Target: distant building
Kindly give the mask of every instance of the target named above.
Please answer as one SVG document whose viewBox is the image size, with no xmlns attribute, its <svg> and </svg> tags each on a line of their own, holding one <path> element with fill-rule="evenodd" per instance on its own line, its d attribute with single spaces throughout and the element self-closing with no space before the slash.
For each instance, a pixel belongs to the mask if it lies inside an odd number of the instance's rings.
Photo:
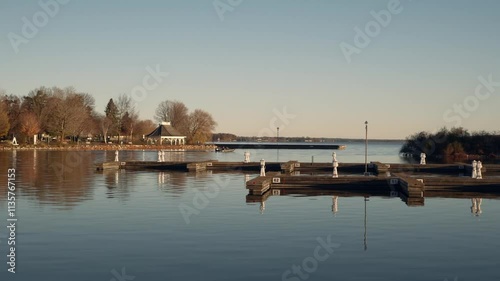
<svg viewBox="0 0 500 281">
<path fill-rule="evenodd" d="M 160 145 L 165 141 L 171 145 L 184 145 L 186 142 L 186 136 L 184 136 L 172 126 L 170 122 L 161 122 L 156 129 L 149 134 L 145 136 L 146 142 L 155 141 L 159 141 Z"/>
</svg>

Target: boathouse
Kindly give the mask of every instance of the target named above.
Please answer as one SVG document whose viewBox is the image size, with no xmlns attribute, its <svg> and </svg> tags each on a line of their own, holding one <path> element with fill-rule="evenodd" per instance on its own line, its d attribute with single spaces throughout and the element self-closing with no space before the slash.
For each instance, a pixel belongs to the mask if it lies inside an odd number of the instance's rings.
<svg viewBox="0 0 500 281">
<path fill-rule="evenodd" d="M 156 129 L 149 134 L 145 136 L 145 138 L 149 144 L 150 141 L 159 141 L 160 146 L 165 141 L 172 145 L 184 145 L 186 142 L 186 136 L 184 136 L 177 130 L 172 126 L 170 122 L 161 122 Z"/>
</svg>

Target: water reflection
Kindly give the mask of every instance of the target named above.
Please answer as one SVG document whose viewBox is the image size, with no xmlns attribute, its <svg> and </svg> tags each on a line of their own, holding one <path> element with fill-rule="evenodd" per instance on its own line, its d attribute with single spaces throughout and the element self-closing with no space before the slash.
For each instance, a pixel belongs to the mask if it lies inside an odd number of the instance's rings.
<svg viewBox="0 0 500 281">
<path fill-rule="evenodd" d="M 170 174 L 165 172 L 159 172 L 158 175 L 158 185 L 160 190 L 161 188 L 166 182 L 166 181 L 170 179 Z"/>
<path fill-rule="evenodd" d="M 471 213 L 476 216 L 480 216 L 482 213 L 481 206 L 482 202 L 482 198 L 472 198 L 471 200 L 472 204 L 471 209 Z"/>
<path fill-rule="evenodd" d="M 1 161 L 0 168 L 5 171 L 11 168 L 16 169 L 16 184 L 18 192 L 22 195 L 34 199 L 43 204 L 53 204 L 65 208 L 70 208 L 85 200 L 92 198 L 92 193 L 93 159 L 91 153 L 82 151 L 76 152 L 40 151 L 35 150 L 31 151 L 14 151 L 3 152 L 0 156 L 3 159 L 7 159 L 7 161 Z M 5 199 L 6 193 L 6 185 L 0 186 L 0 199 Z"/>
<path fill-rule="evenodd" d="M 403 193 L 392 190 L 388 190 L 387 192 L 378 192 L 374 191 L 372 195 L 365 192 L 339 190 L 317 189 L 302 189 L 296 188 L 292 189 L 280 188 L 273 188 L 262 195 L 254 195 L 250 194 L 246 195 L 246 203 L 250 204 L 259 203 L 259 211 L 263 214 L 266 207 L 266 201 L 272 196 L 294 196 L 298 195 L 305 196 L 331 196 L 331 204 L 329 207 L 334 217 L 339 213 L 339 201 L 341 197 L 360 197 L 364 198 L 365 208 L 365 226 L 366 228 L 367 212 L 367 203 L 370 197 L 379 197 L 387 199 L 400 198 L 408 207 L 420 207 L 424 206 L 425 197 L 406 197 Z M 466 193 L 446 193 L 448 194 L 438 193 L 436 194 L 430 193 L 426 197 L 441 198 L 457 198 L 461 199 L 470 198 L 471 203 L 470 211 L 474 216 L 479 216 L 483 213 L 481 206 L 483 198 L 477 197 L 471 198 L 471 196 L 477 196 L 479 193 L 471 193 L 471 195 L 467 195 Z M 490 199 L 496 199 L 500 198 L 500 194 L 490 193 L 483 194 Z"/>
<path fill-rule="evenodd" d="M 186 190 L 189 178 L 200 179 L 208 178 L 212 175 L 211 171 L 207 171 L 192 173 L 169 171 L 157 171 L 153 172 L 149 171 L 137 171 L 115 170 L 106 170 L 102 172 L 104 178 L 104 182 L 107 189 L 107 198 L 118 198 L 123 200 L 127 200 L 137 187 L 141 186 L 145 187 L 150 186 L 156 186 L 158 190 L 169 194 L 173 197 L 180 197 Z M 153 178 L 150 174 L 156 174 Z"/>
<path fill-rule="evenodd" d="M 338 210 L 338 196 L 332 196 L 332 212 L 334 215 L 335 216 L 337 214 Z"/>
<path fill-rule="evenodd" d="M 367 246 L 367 201 L 369 201 L 369 199 L 368 197 L 364 197 L 364 251 L 367 251 L 368 247 Z"/>
</svg>

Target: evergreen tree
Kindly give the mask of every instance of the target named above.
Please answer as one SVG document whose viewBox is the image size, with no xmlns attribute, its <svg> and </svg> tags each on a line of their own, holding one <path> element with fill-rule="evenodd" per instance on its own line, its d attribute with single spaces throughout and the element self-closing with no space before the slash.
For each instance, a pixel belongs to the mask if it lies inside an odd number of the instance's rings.
<svg viewBox="0 0 500 281">
<path fill-rule="evenodd" d="M 112 127 L 111 133 L 116 133 L 120 134 L 120 125 L 119 114 L 118 109 L 114 102 L 112 98 L 111 98 L 108 103 L 105 110 L 105 114 L 107 118 L 111 121 L 111 129 Z"/>
</svg>

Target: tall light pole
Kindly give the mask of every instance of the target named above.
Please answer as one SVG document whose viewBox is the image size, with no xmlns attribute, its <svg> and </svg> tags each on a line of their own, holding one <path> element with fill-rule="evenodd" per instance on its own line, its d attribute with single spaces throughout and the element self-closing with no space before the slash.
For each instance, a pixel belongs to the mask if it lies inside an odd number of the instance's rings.
<svg viewBox="0 0 500 281">
<path fill-rule="evenodd" d="M 365 121 L 365 176 L 369 175 L 368 174 L 367 167 L 368 169 L 367 160 L 367 154 L 368 138 L 368 121 Z"/>
<path fill-rule="evenodd" d="M 277 127 L 277 136 L 276 140 L 277 146 L 277 162 L 279 162 L 279 148 L 278 144 L 279 140 L 279 127 Z"/>
</svg>

